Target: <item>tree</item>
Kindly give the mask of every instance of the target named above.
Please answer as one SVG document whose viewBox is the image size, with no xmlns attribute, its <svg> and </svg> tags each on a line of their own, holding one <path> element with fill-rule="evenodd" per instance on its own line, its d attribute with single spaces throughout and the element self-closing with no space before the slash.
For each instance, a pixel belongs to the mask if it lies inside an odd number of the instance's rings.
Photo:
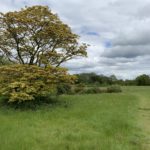
<svg viewBox="0 0 150 150">
<path fill-rule="evenodd" d="M 139 76 L 134 80 L 136 80 L 136 84 L 139 85 L 150 85 L 150 77 L 148 75 L 144 74 Z"/>
<path fill-rule="evenodd" d="M 70 27 L 62 22 L 59 17 L 51 12 L 48 7 L 40 6 L 34 6 L 32 7 L 27 7 L 18 11 L 11 12 L 5 13 L 0 13 L 0 57 L 3 63 L 4 62 L 4 58 L 13 64 L 9 65 L 2 65 L 0 68 L 0 93 L 8 98 L 8 102 L 20 102 L 34 100 L 39 96 L 46 96 L 50 94 L 57 94 L 57 88 L 59 84 L 72 84 L 76 79 L 76 77 L 68 74 L 66 69 L 58 67 L 63 63 L 75 57 L 82 56 L 87 56 L 87 51 L 86 53 L 87 45 L 85 44 L 80 44 L 78 41 L 79 36 L 71 32 Z"/>
<path fill-rule="evenodd" d="M 112 75 L 109 77 L 112 82 L 112 83 L 117 81 L 117 77 L 114 75 Z"/>
<path fill-rule="evenodd" d="M 11 12 L 5 13 L 0 13 L 0 55 L 6 57 L 9 61 L 22 64 L 26 64 L 42 66 L 44 65 L 47 66 L 48 64 L 59 67 L 63 63 L 75 57 L 80 56 L 87 56 L 86 50 L 88 45 L 84 44 L 79 44 L 78 40 L 79 36 L 73 33 L 72 32 L 69 26 L 63 23 L 56 14 L 53 14 L 49 8 L 44 6 L 34 6 L 32 7 L 27 7 L 18 11 Z"/>
</svg>

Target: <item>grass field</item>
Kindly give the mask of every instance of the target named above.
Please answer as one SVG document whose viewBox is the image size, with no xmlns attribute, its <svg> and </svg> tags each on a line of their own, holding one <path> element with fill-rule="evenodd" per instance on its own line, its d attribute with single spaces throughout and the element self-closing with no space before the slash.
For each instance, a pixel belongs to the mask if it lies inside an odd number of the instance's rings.
<svg viewBox="0 0 150 150">
<path fill-rule="evenodd" d="M 11 108 L 0 107 L 0 150 L 149 150 L 150 140 L 150 87 L 124 87 L 122 93 L 112 94 L 79 95 L 73 96 L 62 96 L 61 98 L 63 102 L 61 104 L 53 106 L 46 106 L 39 109 L 35 111 L 29 110 L 23 111 L 19 110 L 15 110 Z"/>
</svg>

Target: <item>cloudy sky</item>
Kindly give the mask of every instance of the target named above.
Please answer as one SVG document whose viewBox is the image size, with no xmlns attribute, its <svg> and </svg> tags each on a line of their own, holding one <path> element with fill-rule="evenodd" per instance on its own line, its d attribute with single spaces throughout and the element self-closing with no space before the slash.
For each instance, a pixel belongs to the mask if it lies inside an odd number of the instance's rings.
<svg viewBox="0 0 150 150">
<path fill-rule="evenodd" d="M 85 42 L 91 45 L 88 49 L 88 58 L 76 59 L 70 61 L 64 66 L 68 67 L 71 73 L 90 72 L 95 72 L 99 74 L 103 74 L 108 75 L 115 74 L 117 77 L 126 79 L 127 78 L 132 78 L 140 74 L 150 74 L 150 0 L 34 0 L 1 0 L 0 5 L 0 11 L 5 12 L 10 11 L 17 10 L 25 6 L 39 5 L 48 5 L 53 12 L 57 13 L 63 22 L 67 23 L 72 29 L 72 31 L 80 35 L 80 41 Z"/>
</svg>

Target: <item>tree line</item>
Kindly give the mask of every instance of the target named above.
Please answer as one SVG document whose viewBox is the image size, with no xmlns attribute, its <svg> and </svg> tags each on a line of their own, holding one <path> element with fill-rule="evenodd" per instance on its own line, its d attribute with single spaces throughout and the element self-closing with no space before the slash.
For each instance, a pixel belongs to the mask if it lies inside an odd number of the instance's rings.
<svg viewBox="0 0 150 150">
<path fill-rule="evenodd" d="M 150 76 L 145 74 L 137 76 L 136 78 L 132 79 L 128 79 L 124 80 L 122 79 L 118 79 L 115 75 L 107 76 L 103 75 L 99 75 L 95 73 L 80 73 L 82 74 L 77 74 L 75 75 L 79 78 L 78 79 L 76 83 L 78 84 L 95 85 L 107 86 L 108 85 L 113 85 L 115 84 L 123 86 L 123 85 L 128 86 L 136 85 L 137 86 L 146 86 L 150 85 Z"/>
</svg>

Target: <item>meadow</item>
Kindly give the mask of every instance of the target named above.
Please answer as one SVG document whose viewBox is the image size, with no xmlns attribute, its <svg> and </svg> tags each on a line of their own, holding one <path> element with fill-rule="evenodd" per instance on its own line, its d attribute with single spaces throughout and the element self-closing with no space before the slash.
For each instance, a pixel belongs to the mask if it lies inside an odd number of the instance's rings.
<svg viewBox="0 0 150 150">
<path fill-rule="evenodd" d="M 96 94 L 74 95 L 64 95 L 59 98 L 60 102 L 54 105 L 41 106 L 38 110 L 25 110 L 15 109 L 7 107 L 0 105 L 0 150 L 150 150 L 150 99 L 149 101 L 150 94 L 150 87 L 140 87 L 123 87 L 123 93 L 109 93 Z"/>
</svg>

